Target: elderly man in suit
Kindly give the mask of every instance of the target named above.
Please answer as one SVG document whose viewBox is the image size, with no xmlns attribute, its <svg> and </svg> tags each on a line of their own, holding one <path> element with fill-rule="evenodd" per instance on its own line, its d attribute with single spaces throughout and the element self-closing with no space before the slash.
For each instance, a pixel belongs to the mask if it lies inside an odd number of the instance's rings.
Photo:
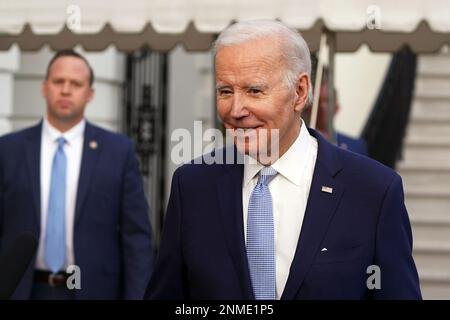
<svg viewBox="0 0 450 320">
<path fill-rule="evenodd" d="M 94 95 L 93 85 L 94 75 L 92 69 L 84 57 L 72 50 L 57 52 L 49 64 L 46 77 L 42 85 L 42 93 L 47 103 L 46 113 L 42 121 L 36 126 L 0 137 L 0 253 L 10 246 L 21 233 L 28 231 L 33 233 L 39 241 L 37 253 L 14 293 L 12 299 L 142 299 L 152 268 L 152 234 L 145 195 L 137 161 L 131 141 L 124 136 L 101 129 L 86 121 L 84 115 L 85 107 Z M 71 274 L 65 273 L 72 264 L 79 277 L 69 288 L 67 284 Z"/>
<path fill-rule="evenodd" d="M 316 131 L 308 129 L 301 118 L 302 111 L 311 96 L 310 73 L 311 66 L 309 49 L 301 36 L 281 23 L 273 21 L 248 21 L 234 24 L 221 33 L 215 45 L 215 69 L 218 111 L 226 128 L 236 133 L 235 146 L 238 160 L 242 154 L 245 161 L 226 162 L 194 161 L 177 169 L 174 174 L 158 259 L 145 297 L 153 299 L 421 299 L 417 272 L 412 256 L 412 234 L 404 202 L 401 178 L 392 170 L 370 159 L 331 145 Z M 272 136 L 278 136 L 277 150 L 272 149 Z M 258 152 L 267 149 L 268 158 Z M 243 131 L 245 139 L 240 139 L 238 133 Z M 261 135 L 250 136 L 254 131 Z M 263 149 L 262 142 L 268 142 Z"/>
</svg>

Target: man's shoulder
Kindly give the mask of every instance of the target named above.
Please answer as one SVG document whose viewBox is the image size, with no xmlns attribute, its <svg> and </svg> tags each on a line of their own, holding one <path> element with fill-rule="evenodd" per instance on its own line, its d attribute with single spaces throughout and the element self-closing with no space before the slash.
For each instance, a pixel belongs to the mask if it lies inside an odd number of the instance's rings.
<svg viewBox="0 0 450 320">
<path fill-rule="evenodd" d="M 210 179 L 224 174 L 237 169 L 238 170 L 243 168 L 243 161 L 239 156 L 234 147 L 227 147 L 215 149 L 209 153 L 206 153 L 193 159 L 189 162 L 182 165 L 175 170 L 175 174 L 181 176 L 195 180 L 203 178 Z"/>
<path fill-rule="evenodd" d="M 0 145 L 5 146 L 13 144 L 16 144 L 26 139 L 26 138 L 34 136 L 40 134 L 41 123 L 33 126 L 18 130 L 13 132 L 7 133 L 1 136 L 0 137 Z"/>
<path fill-rule="evenodd" d="M 346 149 L 330 143 L 317 133 L 313 131 L 314 136 L 318 139 L 319 147 L 318 161 L 328 164 L 330 168 L 339 169 L 338 179 L 344 180 L 346 182 L 360 182 L 373 184 L 378 182 L 382 183 L 398 175 L 394 170 L 377 161 L 359 153 L 356 153 Z"/>
<path fill-rule="evenodd" d="M 366 183 L 377 187 L 377 185 L 381 187 L 392 182 L 395 177 L 399 177 L 398 173 L 391 168 L 377 161 L 366 156 L 336 147 L 336 149 L 342 161 L 343 171 L 344 175 L 350 180 L 355 182 Z"/>
<path fill-rule="evenodd" d="M 89 122 L 87 124 L 87 128 L 96 135 L 102 138 L 103 141 L 110 144 L 120 146 L 129 147 L 129 145 L 133 143 L 132 142 L 130 138 L 124 134 L 116 132 L 100 127 Z"/>
</svg>

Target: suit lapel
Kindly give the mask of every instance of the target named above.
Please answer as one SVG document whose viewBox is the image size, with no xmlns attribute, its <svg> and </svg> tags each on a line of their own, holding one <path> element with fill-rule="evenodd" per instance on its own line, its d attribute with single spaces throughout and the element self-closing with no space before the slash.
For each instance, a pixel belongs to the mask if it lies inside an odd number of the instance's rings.
<svg viewBox="0 0 450 320">
<path fill-rule="evenodd" d="M 312 181 L 308 200 L 300 235 L 295 254 L 285 288 L 281 298 L 289 300 L 294 299 L 303 282 L 316 254 L 320 249 L 320 245 L 326 233 L 329 224 L 336 210 L 344 190 L 343 186 L 338 183 L 334 177 L 342 168 L 337 154 L 333 146 L 327 142 L 318 134 L 314 131 L 310 129 L 310 133 L 318 140 L 318 153 Z M 332 193 L 322 191 L 322 187 L 328 187 L 332 188 Z"/>
<path fill-rule="evenodd" d="M 38 226 L 40 226 L 41 205 L 40 196 L 40 152 L 41 144 L 42 126 L 42 122 L 35 127 L 31 128 L 25 142 L 25 154 L 29 176 L 30 178 L 30 183 L 32 194 L 32 199 L 35 209 L 35 215 Z"/>
<path fill-rule="evenodd" d="M 82 154 L 77 194 L 76 208 L 75 213 L 75 227 L 82 214 L 82 210 L 92 176 L 97 163 L 98 157 L 100 153 L 102 147 L 98 130 L 87 122 L 86 123 Z"/>
<path fill-rule="evenodd" d="M 221 165 L 225 168 L 224 173 L 217 181 L 216 185 L 219 201 L 220 215 L 229 252 L 232 257 L 245 299 L 252 299 L 254 298 L 252 289 L 245 246 L 243 219 L 242 192 L 242 185 L 244 165 L 234 164 L 232 165 Z"/>
</svg>

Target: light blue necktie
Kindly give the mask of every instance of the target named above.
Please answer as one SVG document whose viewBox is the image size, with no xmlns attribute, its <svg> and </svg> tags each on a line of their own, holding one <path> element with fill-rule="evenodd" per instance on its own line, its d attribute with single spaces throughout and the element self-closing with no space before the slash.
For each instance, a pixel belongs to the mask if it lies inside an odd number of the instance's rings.
<svg viewBox="0 0 450 320">
<path fill-rule="evenodd" d="M 51 175 L 51 180 L 49 198 L 46 232 L 45 251 L 45 260 L 48 266 L 53 273 L 60 271 L 64 267 L 66 257 L 65 248 L 66 243 L 65 236 L 66 186 L 66 172 L 67 160 L 63 148 L 66 141 L 63 137 L 57 139 L 58 146 L 53 159 Z"/>
<path fill-rule="evenodd" d="M 276 296 L 275 248 L 274 237 L 274 231 L 273 208 L 272 199 L 268 185 L 271 180 L 275 177 L 277 171 L 270 167 L 264 167 L 260 172 L 259 178 L 257 184 L 253 190 L 250 197 L 248 209 L 247 226 L 247 256 L 254 295 L 256 300 L 274 300 Z"/>
</svg>

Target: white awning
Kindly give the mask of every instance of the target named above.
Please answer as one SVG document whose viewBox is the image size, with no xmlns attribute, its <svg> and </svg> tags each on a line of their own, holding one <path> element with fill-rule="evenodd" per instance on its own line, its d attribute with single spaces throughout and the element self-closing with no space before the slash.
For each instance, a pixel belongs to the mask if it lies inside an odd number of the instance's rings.
<svg viewBox="0 0 450 320">
<path fill-rule="evenodd" d="M 207 50 L 216 35 L 234 20 L 261 19 L 259 18 L 278 19 L 301 31 L 314 51 L 318 48 L 321 31 L 326 28 L 336 34 L 336 50 L 341 51 L 353 51 L 366 42 L 373 51 L 393 51 L 408 43 L 415 52 L 430 52 L 438 50 L 443 44 L 450 44 L 450 0 L 346 0 L 342 1 L 328 0 L 142 0 L 0 0 L 0 50 L 8 49 L 13 43 L 18 43 L 23 50 L 35 50 L 47 44 L 54 48 L 65 48 L 80 44 L 87 50 L 102 50 L 111 44 L 116 45 L 120 50 L 129 51 L 147 45 L 156 50 L 169 50 L 177 44 L 182 42 L 188 50 Z"/>
</svg>

